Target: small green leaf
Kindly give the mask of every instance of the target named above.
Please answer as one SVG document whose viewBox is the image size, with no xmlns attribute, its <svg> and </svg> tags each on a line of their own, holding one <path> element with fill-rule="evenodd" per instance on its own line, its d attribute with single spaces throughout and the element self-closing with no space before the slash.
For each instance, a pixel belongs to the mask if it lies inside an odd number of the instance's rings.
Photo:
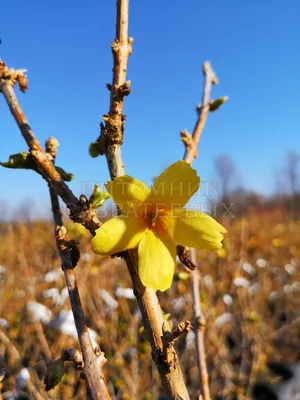
<svg viewBox="0 0 300 400">
<path fill-rule="evenodd" d="M 94 188 L 92 195 L 91 195 L 89 200 L 91 207 L 96 208 L 102 207 L 106 200 L 107 201 L 110 196 L 108 192 L 106 192 L 102 191 L 100 187 L 97 185 L 95 185 Z"/>
<path fill-rule="evenodd" d="M 219 108 L 228 100 L 228 96 L 223 96 L 225 97 L 221 97 L 211 102 L 210 101 L 209 107 L 209 111 L 211 112 L 215 111 Z"/>
<path fill-rule="evenodd" d="M 28 169 L 33 170 L 39 173 L 39 172 L 35 163 L 30 153 L 25 152 L 21 152 L 10 156 L 8 161 L 6 162 L 0 162 L 0 165 L 6 168 L 15 169 Z M 68 182 L 72 180 L 74 177 L 74 175 L 70 173 L 65 172 L 61 167 L 55 166 L 55 168 L 57 171 L 61 176 L 63 180 Z"/>
<path fill-rule="evenodd" d="M 74 177 L 74 175 L 70 173 L 65 172 L 63 169 L 57 166 L 55 166 L 55 168 L 60 175 L 63 180 L 67 182 L 73 181 L 72 180 Z"/>
<path fill-rule="evenodd" d="M 25 152 L 21 152 L 21 153 L 14 154 L 10 156 L 8 161 L 6 162 L 0 162 L 0 165 L 6 168 L 17 169 L 26 169 L 37 170 L 36 165 L 30 154 Z"/>
<path fill-rule="evenodd" d="M 45 379 L 44 377 L 45 390 L 48 391 L 54 388 L 61 380 L 64 374 L 64 364 L 63 360 L 60 358 L 56 360 L 48 367 L 48 368 L 46 372 Z"/>
</svg>

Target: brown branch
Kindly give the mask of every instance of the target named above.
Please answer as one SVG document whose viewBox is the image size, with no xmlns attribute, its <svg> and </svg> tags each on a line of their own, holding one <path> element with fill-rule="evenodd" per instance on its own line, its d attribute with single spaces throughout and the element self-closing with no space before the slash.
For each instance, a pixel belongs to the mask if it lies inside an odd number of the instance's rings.
<svg viewBox="0 0 300 400">
<path fill-rule="evenodd" d="M 203 400 L 210 400 L 209 380 L 207 368 L 206 359 L 204 340 L 204 332 L 206 324 L 204 316 L 202 312 L 200 298 L 200 273 L 197 269 L 191 272 L 192 278 L 192 286 L 193 308 L 193 319 L 196 344 L 197 359 L 197 363 L 199 378 L 199 382 L 201 382 L 201 389 Z M 196 250 L 192 249 L 191 251 L 193 263 L 197 265 L 196 254 Z"/>
<path fill-rule="evenodd" d="M 37 335 L 39 341 L 42 347 L 43 352 L 45 353 L 46 359 L 47 360 L 52 360 L 52 354 L 48 343 L 46 338 L 42 324 L 40 320 L 38 319 L 39 320 L 35 321 L 35 328 Z"/>
<path fill-rule="evenodd" d="M 130 81 L 126 81 L 126 77 L 128 56 L 132 53 L 132 47 L 133 39 L 128 37 L 128 0 L 117 0 L 117 7 L 116 37 L 111 46 L 114 63 L 112 85 L 108 84 L 107 87 L 110 92 L 110 105 L 108 114 L 104 114 L 102 119 L 105 122 L 100 124 L 101 132 L 99 137 L 96 142 L 92 144 L 93 148 L 101 155 L 105 154 L 112 179 L 124 175 L 124 167 L 121 154 L 121 144 L 123 143 L 124 125 L 126 117 L 123 113 L 123 107 L 124 97 L 130 94 Z"/>
<path fill-rule="evenodd" d="M 205 62 L 203 65 L 203 72 L 205 77 L 204 82 L 202 105 L 199 111 L 199 116 L 194 128 L 192 136 L 189 136 L 185 130 L 180 133 L 186 148 L 183 160 L 191 164 L 198 154 L 197 147 L 206 122 L 207 117 L 210 110 L 210 98 L 211 88 L 212 84 L 217 84 L 218 80 L 216 76 L 211 67 L 209 62 Z"/>
<path fill-rule="evenodd" d="M 155 291 L 144 287 L 141 282 L 138 273 L 137 250 L 132 250 L 123 253 L 132 281 L 135 295 L 137 299 L 139 307 L 141 311 L 143 323 L 152 351 L 152 357 L 160 376 L 163 388 L 166 394 L 169 399 L 189 399 L 189 397 L 184 381 L 180 365 L 179 359 L 174 348 L 173 343 L 169 345 L 167 351 L 164 343 L 163 338 L 166 333 L 166 327 L 159 301 Z"/>
<path fill-rule="evenodd" d="M 128 38 L 128 0 L 117 0 L 117 14 L 116 37 L 112 45 L 113 61 L 114 61 L 112 85 L 108 85 L 108 88 L 111 92 L 109 113 L 105 115 L 103 119 L 105 124 L 101 123 L 101 133 L 96 143 L 92 143 L 92 148 L 99 154 L 105 154 L 111 179 L 124 175 L 124 167 L 121 155 L 121 146 L 123 139 L 125 117 L 123 114 L 123 104 L 124 96 L 129 94 L 130 90 L 130 82 L 126 80 L 127 63 L 128 57 L 132 52 L 132 39 Z M 156 294 L 154 290 L 144 287 L 141 282 L 138 273 L 137 250 L 131 250 L 123 254 L 131 277 L 135 295 L 142 314 L 143 322 L 152 350 L 152 357 L 159 372 L 164 390 L 168 398 L 173 399 L 189 399 L 180 367 L 179 360 L 173 345 L 171 345 L 172 356 L 172 360 L 167 360 L 164 354 L 163 333 L 163 314 Z"/>
<path fill-rule="evenodd" d="M 175 342 L 179 337 L 180 335 L 189 331 L 192 329 L 192 324 L 188 321 L 182 322 L 178 324 L 174 330 L 170 331 L 170 329 L 172 325 L 170 321 L 165 321 L 163 325 L 163 355 L 169 366 L 172 366 L 174 358 L 174 348 L 173 346 Z"/>
<path fill-rule="evenodd" d="M 110 397 L 102 371 L 102 366 L 97 366 L 97 357 L 93 348 L 83 310 L 74 270 L 75 266 L 70 254 L 70 241 L 68 240 L 60 208 L 58 196 L 55 189 L 49 183 L 49 190 L 51 201 L 55 230 L 55 234 L 57 247 L 61 260 L 69 295 L 70 301 L 75 323 L 84 363 L 84 371 L 92 399 L 110 399 Z M 46 152 L 51 155 L 54 162 L 56 155 L 56 149 L 58 142 L 53 138 L 49 138 L 46 144 Z"/>
<path fill-rule="evenodd" d="M 204 319 L 201 308 L 199 285 L 200 284 L 199 271 L 196 269 L 191 272 L 193 305 L 194 330 L 196 337 L 196 345 L 197 359 L 200 387 L 203 399 L 204 400 L 210 400 L 210 395 L 209 384 L 204 342 L 204 332 L 205 326 Z M 187 131 L 181 131 L 181 137 L 185 147 L 185 152 L 183 160 L 191 164 L 198 154 L 198 146 L 210 109 L 210 97 L 212 84 L 217 84 L 218 80 L 209 63 L 205 62 L 203 65 L 204 83 L 202 103 L 201 107 L 198 107 L 198 119 L 195 125 L 192 135 L 189 135 Z M 187 256 L 184 265 L 188 266 L 188 260 L 195 267 L 197 264 L 195 248 L 191 250 L 191 261 Z"/>
<path fill-rule="evenodd" d="M 100 226 L 100 222 L 97 217 L 94 210 L 87 207 L 86 204 L 82 204 L 72 192 L 54 167 L 52 157 L 44 151 L 40 143 L 34 134 L 19 104 L 15 94 L 13 85 L 16 82 L 6 79 L 0 79 L 0 92 L 3 94 L 12 114 L 15 119 L 28 146 L 29 151 L 37 166 L 38 170 L 45 180 L 53 186 L 58 194 L 70 210 L 70 216 L 73 221 L 81 223 L 93 234 Z M 0 78 L 1 78 L 1 68 L 0 70 Z"/>
<path fill-rule="evenodd" d="M 111 177 L 113 179 L 124 174 L 124 167 L 121 156 L 121 145 L 123 138 L 125 116 L 122 113 L 123 102 L 124 96 L 129 94 L 129 87 L 130 83 L 125 81 L 126 77 L 127 59 L 131 51 L 132 40 L 128 38 L 127 32 L 128 28 L 128 0 L 118 0 L 118 18 L 116 34 L 116 39 L 112 45 L 114 60 L 113 86 L 108 85 L 111 92 L 110 109 L 109 114 L 104 116 L 105 125 L 101 124 L 101 134 L 95 145 L 100 155 L 105 153 Z M 165 392 L 170 399 L 178 398 L 185 399 L 189 398 L 184 382 L 177 354 L 172 345 L 173 358 L 171 363 L 165 359 L 162 339 L 163 333 L 163 315 L 155 291 L 145 288 L 141 283 L 137 273 L 138 269 L 136 251 L 126 253 L 125 257 L 132 280 L 135 293 L 142 313 L 144 325 L 147 332 L 152 349 L 152 356 L 159 372 Z M 5 80 L 1 79 L 0 88 L 18 125 L 41 174 L 63 200 L 71 211 L 71 218 L 77 222 L 81 222 L 93 235 L 100 224 L 96 217 L 89 209 L 85 209 L 63 181 L 53 166 L 52 161 L 45 153 L 32 131 L 17 101 L 12 84 Z"/>
</svg>

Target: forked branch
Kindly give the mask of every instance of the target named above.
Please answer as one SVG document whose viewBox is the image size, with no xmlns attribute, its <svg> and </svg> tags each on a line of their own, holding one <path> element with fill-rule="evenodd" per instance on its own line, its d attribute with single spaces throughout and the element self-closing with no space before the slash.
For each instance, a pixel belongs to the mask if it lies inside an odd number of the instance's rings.
<svg viewBox="0 0 300 400">
<path fill-rule="evenodd" d="M 126 80 L 126 76 L 128 56 L 132 53 L 132 39 L 128 38 L 128 0 L 117 0 L 117 14 L 116 37 L 112 45 L 113 59 L 114 63 L 112 85 L 108 85 L 109 90 L 111 91 L 109 113 L 103 116 L 104 124 L 101 122 L 101 132 L 99 137 L 96 142 L 91 144 L 90 149 L 90 155 L 95 156 L 103 153 L 106 157 L 111 179 L 124 175 L 124 167 L 121 155 L 121 146 L 123 139 L 125 117 L 123 113 L 123 104 L 124 96 L 129 94 L 130 90 L 130 82 Z M 143 322 L 152 350 L 152 357 L 155 363 L 159 373 L 165 393 L 169 399 L 189 399 L 181 371 L 178 357 L 174 348 L 173 343 L 168 344 L 168 354 L 172 354 L 172 358 L 166 359 L 165 345 L 162 338 L 164 334 L 163 329 L 164 320 L 162 311 L 156 294 L 154 290 L 144 287 L 141 282 L 138 273 L 138 259 L 136 250 L 132 250 L 124 253 L 124 257 L 131 277 L 134 290 L 143 318 Z"/>
<path fill-rule="evenodd" d="M 16 70 L 8 69 L 4 62 L 0 62 L 0 89 L 19 128 L 27 144 L 29 151 L 37 166 L 38 170 L 45 180 L 54 187 L 57 193 L 62 199 L 70 211 L 70 217 L 76 222 L 82 223 L 92 234 L 99 228 L 100 223 L 93 209 L 89 209 L 86 204 L 82 204 L 69 188 L 62 178 L 58 171 L 54 168 L 52 156 L 45 152 L 42 147 L 31 128 L 21 108 L 14 91 L 14 85 L 18 82 L 21 89 L 24 93 L 27 89 L 27 80 L 23 70 Z"/>
</svg>

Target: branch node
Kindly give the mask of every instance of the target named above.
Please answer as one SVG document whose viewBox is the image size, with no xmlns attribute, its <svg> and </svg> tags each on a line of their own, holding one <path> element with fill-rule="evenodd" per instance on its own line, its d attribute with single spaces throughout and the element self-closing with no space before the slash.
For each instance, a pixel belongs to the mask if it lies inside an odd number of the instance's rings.
<svg viewBox="0 0 300 400">
<path fill-rule="evenodd" d="M 193 147 L 193 139 L 191 134 L 186 130 L 182 130 L 181 129 L 180 134 L 181 139 L 185 146 L 186 147 L 190 148 Z"/>
<path fill-rule="evenodd" d="M 123 135 L 125 118 L 124 114 L 120 116 L 122 117 L 117 119 L 110 113 L 103 115 L 103 120 L 106 124 L 100 123 L 101 132 L 100 136 L 96 142 L 95 141 L 96 147 L 100 155 L 105 154 L 107 146 L 116 145 L 121 145 L 123 142 Z"/>
<path fill-rule="evenodd" d="M 71 348 L 67 348 L 69 349 L 64 349 L 61 354 L 61 357 L 63 361 L 70 361 L 74 362 L 78 369 L 82 369 L 84 366 L 84 364 L 82 354 L 79 350 Z"/>
<path fill-rule="evenodd" d="M 94 352 L 98 360 L 97 359 L 97 364 L 102 368 L 107 362 L 107 358 L 106 360 L 105 355 L 103 351 L 102 353 L 99 346 L 96 346 L 94 350 Z"/>
<path fill-rule="evenodd" d="M 195 325 L 196 329 L 203 330 L 206 326 L 206 321 L 204 317 L 203 316 L 200 316 L 196 317 L 195 321 Z"/>
<path fill-rule="evenodd" d="M 28 70 L 24 69 L 16 70 L 12 69 L 8 69 L 8 68 L 4 62 L 0 61 L 0 78 L 1 82 L 0 85 L 5 83 L 13 87 L 14 87 L 17 82 L 19 85 L 19 89 L 24 93 L 27 91 L 28 87 L 28 81 L 25 73 Z"/>
<path fill-rule="evenodd" d="M 172 331 L 168 331 L 164 332 L 163 341 L 165 346 L 173 345 L 176 340 L 184 333 L 186 333 L 192 330 L 193 327 L 190 321 L 181 321 Z"/>
<path fill-rule="evenodd" d="M 207 61 L 203 63 L 203 73 L 208 77 L 210 81 L 213 85 L 217 85 L 219 82 L 219 81 L 215 73 L 212 68 L 210 63 Z"/>
<path fill-rule="evenodd" d="M 132 53 L 132 47 L 134 39 L 131 37 L 129 37 L 128 40 L 128 55 L 131 55 Z"/>
<path fill-rule="evenodd" d="M 126 81 L 120 86 L 114 90 L 113 96 L 115 101 L 123 101 L 124 97 L 129 95 L 131 91 L 131 86 L 130 88 L 131 82 L 129 79 L 128 81 Z"/>
</svg>

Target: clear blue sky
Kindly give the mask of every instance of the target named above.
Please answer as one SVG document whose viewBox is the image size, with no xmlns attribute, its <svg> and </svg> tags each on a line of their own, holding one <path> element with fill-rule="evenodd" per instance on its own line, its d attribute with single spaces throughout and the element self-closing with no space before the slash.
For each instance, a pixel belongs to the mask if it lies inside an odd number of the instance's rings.
<svg viewBox="0 0 300 400">
<path fill-rule="evenodd" d="M 193 165 L 203 180 L 215 179 L 212 162 L 219 153 L 226 153 L 232 157 L 242 181 L 249 188 L 269 194 L 274 188 L 274 169 L 280 169 L 287 151 L 300 148 L 299 94 L 300 90 L 300 51 L 300 0 L 278 1 L 202 0 L 130 0 L 130 33 L 134 39 L 133 54 L 129 59 L 127 76 L 132 82 L 132 94 L 126 99 L 125 111 L 127 115 L 123 154 L 127 173 L 147 182 L 168 165 L 182 157 L 183 149 L 178 132 L 185 128 L 192 130 L 195 120 L 195 105 L 201 101 L 203 79 L 201 69 L 202 61 L 209 60 L 219 76 L 220 85 L 213 88 L 213 97 L 228 95 L 230 100 L 218 112 L 210 114 L 201 142 L 200 155 Z M 105 181 L 108 177 L 105 158 L 91 159 L 88 154 L 89 143 L 97 138 L 102 114 L 108 111 L 109 94 L 104 84 L 111 81 L 112 59 L 110 46 L 115 34 L 115 0 L 96 1 L 19 0 L 12 2 L 5 1 L 1 6 L 0 25 L 0 56 L 11 67 L 28 69 L 29 89 L 27 95 L 17 92 L 20 102 L 36 135 L 43 142 L 52 134 L 60 141 L 58 164 L 76 175 L 71 186 L 78 195 L 81 191 L 82 181 Z M 47 188 L 44 181 L 32 172 L 0 169 L 0 199 L 14 205 L 30 197 L 34 197 L 37 210 L 45 200 L 48 205 Z M 6 160 L 10 154 L 27 149 L 4 101 L 0 97 L 0 160 Z"/>
</svg>

